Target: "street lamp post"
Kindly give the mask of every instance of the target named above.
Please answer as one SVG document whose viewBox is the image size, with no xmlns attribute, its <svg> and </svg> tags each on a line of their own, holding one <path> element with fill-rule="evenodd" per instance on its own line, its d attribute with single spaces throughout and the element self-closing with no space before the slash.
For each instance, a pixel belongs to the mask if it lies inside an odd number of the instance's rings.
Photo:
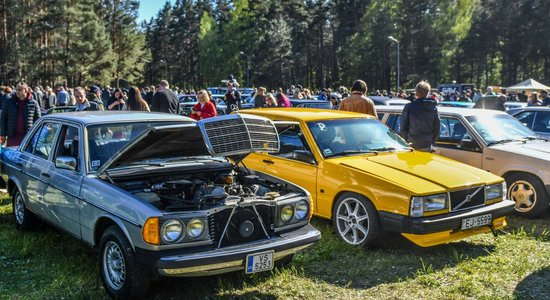
<svg viewBox="0 0 550 300">
<path fill-rule="evenodd" d="M 400 45 L 399 40 L 395 39 L 393 36 L 388 36 L 388 39 L 391 41 L 396 43 L 397 45 L 397 88 L 396 92 L 399 93 L 400 83 Z"/>
<path fill-rule="evenodd" d="M 246 78 L 246 86 L 248 87 L 250 86 L 249 77 L 250 58 L 250 56 L 241 51 L 240 54 L 244 56 L 246 56 L 247 60 L 247 67 L 246 74 L 247 72 L 246 76 L 247 80 Z"/>
</svg>

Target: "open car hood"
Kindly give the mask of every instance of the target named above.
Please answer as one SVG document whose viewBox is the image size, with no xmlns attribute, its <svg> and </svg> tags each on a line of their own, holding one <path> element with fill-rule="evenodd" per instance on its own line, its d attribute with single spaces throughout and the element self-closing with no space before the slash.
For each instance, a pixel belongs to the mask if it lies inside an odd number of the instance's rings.
<svg viewBox="0 0 550 300">
<path fill-rule="evenodd" d="M 271 120 L 258 116 L 243 114 L 232 114 L 203 120 L 193 123 L 152 127 L 143 132 L 123 147 L 99 168 L 97 173 L 101 174 L 107 169 L 145 160 L 178 158 L 178 157 L 211 155 L 216 156 L 232 156 L 245 155 L 252 152 L 264 152 L 273 153 L 279 151 L 279 138 L 275 127 Z"/>
</svg>

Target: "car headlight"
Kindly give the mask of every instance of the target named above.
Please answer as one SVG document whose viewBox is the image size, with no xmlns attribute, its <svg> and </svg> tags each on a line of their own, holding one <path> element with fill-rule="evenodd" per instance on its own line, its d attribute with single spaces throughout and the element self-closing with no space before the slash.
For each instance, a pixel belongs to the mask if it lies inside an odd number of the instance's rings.
<svg viewBox="0 0 550 300">
<path fill-rule="evenodd" d="M 200 237 L 204 233 L 205 227 L 204 223 L 202 220 L 198 219 L 192 219 L 187 225 L 187 235 L 193 238 L 197 238 Z"/>
<path fill-rule="evenodd" d="M 302 200 L 298 202 L 295 207 L 295 213 L 296 219 L 301 220 L 303 220 L 308 216 L 309 212 L 309 206 L 307 202 L 308 201 Z"/>
<path fill-rule="evenodd" d="M 294 210 L 292 206 L 290 205 L 285 205 L 281 210 L 280 217 L 283 222 L 288 222 L 292 219 L 294 214 Z"/>
<path fill-rule="evenodd" d="M 172 219 L 165 222 L 164 223 L 161 228 L 161 236 L 163 241 L 167 243 L 173 243 L 180 239 L 183 236 L 184 232 L 184 225 L 178 220 L 176 220 Z"/>
<path fill-rule="evenodd" d="M 428 196 L 424 196 L 412 197 L 411 202 L 411 208 L 410 215 L 414 217 L 418 217 L 423 216 L 425 212 L 435 211 L 440 210 L 446 209 L 448 201 L 447 200 L 447 193 L 443 194 L 440 194 Z"/>
<path fill-rule="evenodd" d="M 501 182 L 503 183 L 494 184 L 485 186 L 484 193 L 485 191 L 485 201 L 489 200 L 500 199 L 504 199 L 504 194 L 505 196 L 507 188 L 505 182 Z"/>
</svg>

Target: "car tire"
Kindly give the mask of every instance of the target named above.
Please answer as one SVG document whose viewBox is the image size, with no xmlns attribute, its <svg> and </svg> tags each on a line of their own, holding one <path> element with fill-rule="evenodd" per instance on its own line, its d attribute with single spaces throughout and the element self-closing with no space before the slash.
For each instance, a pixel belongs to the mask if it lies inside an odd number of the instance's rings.
<svg viewBox="0 0 550 300">
<path fill-rule="evenodd" d="M 516 173 L 506 177 L 506 181 L 508 189 L 507 192 L 507 198 L 516 202 L 515 209 L 516 214 L 521 216 L 534 218 L 540 216 L 546 212 L 549 206 L 549 197 L 542 182 L 534 175 L 526 173 Z"/>
<path fill-rule="evenodd" d="M 333 208 L 333 216 L 332 221 L 334 230 L 341 240 L 349 244 L 370 247 L 376 245 L 378 238 L 382 232 L 382 228 L 377 211 L 373 204 L 366 197 L 353 193 L 343 193 L 337 200 Z"/>
<path fill-rule="evenodd" d="M 143 298 L 146 294 L 150 284 L 148 273 L 146 269 L 136 261 L 135 254 L 130 244 L 119 227 L 115 226 L 111 226 L 105 230 L 100 240 L 99 249 L 99 269 L 104 286 L 110 296 L 116 299 L 136 299 Z"/>
<path fill-rule="evenodd" d="M 35 227 L 36 221 L 36 216 L 30 211 L 26 207 L 24 199 L 22 193 L 16 189 L 12 197 L 13 213 L 14 221 L 16 229 L 26 231 L 31 230 Z"/>
</svg>

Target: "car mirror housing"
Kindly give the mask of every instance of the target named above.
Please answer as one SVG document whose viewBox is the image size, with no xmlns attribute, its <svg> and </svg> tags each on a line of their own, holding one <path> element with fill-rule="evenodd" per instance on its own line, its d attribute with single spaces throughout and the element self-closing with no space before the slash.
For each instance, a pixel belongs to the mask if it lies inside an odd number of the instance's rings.
<svg viewBox="0 0 550 300">
<path fill-rule="evenodd" d="M 292 153 L 292 158 L 296 160 L 301 161 L 306 163 L 315 164 L 315 161 L 310 152 L 305 150 L 294 150 Z"/>
<path fill-rule="evenodd" d="M 477 151 L 481 151 L 480 147 L 479 146 L 476 141 L 469 138 L 465 138 L 460 141 L 459 148 L 466 150 Z"/>
<path fill-rule="evenodd" d="M 76 158 L 72 157 L 62 156 L 61 157 L 57 157 L 55 161 L 55 165 L 57 168 L 70 170 L 75 171 L 76 171 L 77 166 L 77 162 Z"/>
</svg>

